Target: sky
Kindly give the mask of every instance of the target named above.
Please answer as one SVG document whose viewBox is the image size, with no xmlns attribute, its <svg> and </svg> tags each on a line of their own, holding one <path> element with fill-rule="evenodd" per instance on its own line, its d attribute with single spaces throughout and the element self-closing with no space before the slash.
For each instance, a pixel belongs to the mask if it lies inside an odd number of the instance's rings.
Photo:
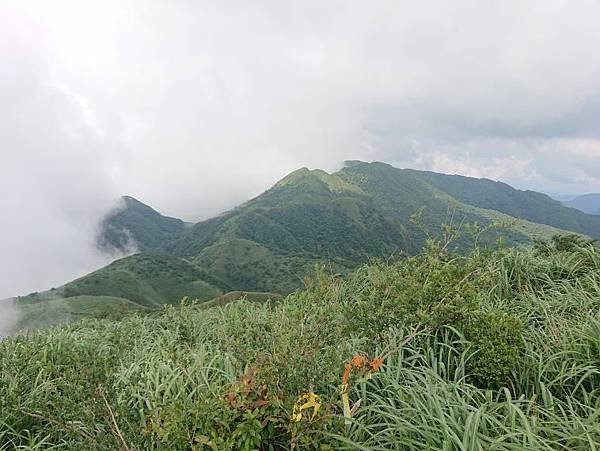
<svg viewBox="0 0 600 451">
<path fill-rule="evenodd" d="M 0 17 L 0 298 L 54 287 L 106 263 L 111 257 L 97 253 L 93 241 L 99 220 L 122 194 L 130 194 L 166 214 L 194 221 L 212 216 L 262 192 L 285 174 L 301 166 L 336 171 L 346 159 L 378 160 L 401 166 L 503 180 L 519 188 L 558 193 L 600 192 L 600 34 L 598 1 L 372 1 L 332 0 L 328 1 L 74 0 L 1 0 Z"/>
</svg>

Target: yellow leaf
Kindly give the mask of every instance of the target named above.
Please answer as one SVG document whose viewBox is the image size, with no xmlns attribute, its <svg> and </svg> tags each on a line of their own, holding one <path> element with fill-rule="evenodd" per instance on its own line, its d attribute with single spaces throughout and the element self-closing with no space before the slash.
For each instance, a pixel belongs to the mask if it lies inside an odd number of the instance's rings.
<svg viewBox="0 0 600 451">
<path fill-rule="evenodd" d="M 347 425 L 351 424 L 352 414 L 349 403 L 349 399 L 348 394 L 346 390 L 345 389 L 342 393 L 343 411 L 345 419 L 345 424 Z"/>
<path fill-rule="evenodd" d="M 299 422 L 302 418 L 302 411 L 312 408 L 313 410 L 310 420 L 312 421 L 317 414 L 321 406 L 321 404 L 319 396 L 312 392 L 308 392 L 299 396 L 293 408 L 293 412 L 291 418 L 295 422 Z"/>
</svg>

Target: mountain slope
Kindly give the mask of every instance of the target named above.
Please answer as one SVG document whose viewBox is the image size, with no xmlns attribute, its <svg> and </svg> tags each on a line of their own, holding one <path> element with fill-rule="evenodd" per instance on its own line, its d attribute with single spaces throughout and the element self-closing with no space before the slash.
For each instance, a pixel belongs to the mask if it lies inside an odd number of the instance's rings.
<svg viewBox="0 0 600 451">
<path fill-rule="evenodd" d="M 173 249 L 174 253 L 189 259 L 240 290 L 289 292 L 301 286 L 303 277 L 319 261 L 327 261 L 335 270 L 346 271 L 374 256 L 386 257 L 410 247 L 406 230 L 399 222 L 385 216 L 357 186 L 349 184 L 338 176 L 304 168 L 290 174 L 264 193 L 237 208 L 218 217 L 197 224 L 178 239 Z"/>
<path fill-rule="evenodd" d="M 124 198 L 124 208 L 110 214 L 104 222 L 103 244 L 123 249 L 133 240 L 144 252 L 116 261 L 104 268 L 67 284 L 59 289 L 19 298 L 19 304 L 28 307 L 47 301 L 67 300 L 72 305 L 76 297 L 84 296 L 89 309 L 102 307 L 110 296 L 146 309 L 177 302 L 184 296 L 205 301 L 230 291 L 290 293 L 304 285 L 303 279 L 312 272 L 316 263 L 325 263 L 332 272 L 345 273 L 374 257 L 390 259 L 418 253 L 431 233 L 439 235 L 443 225 L 451 222 L 459 228 L 465 223 L 475 223 L 483 227 L 500 222 L 508 225 L 500 231 L 492 229 L 481 236 L 482 241 L 492 242 L 501 235 L 507 245 L 521 245 L 537 237 L 546 238 L 565 231 L 546 224 L 561 223 L 567 213 L 578 212 L 537 193 L 523 192 L 495 182 L 399 169 L 387 164 L 354 162 L 334 174 L 303 168 L 291 173 L 262 194 L 231 210 L 211 219 L 189 226 L 182 221 L 164 216 L 133 198 Z M 573 215 L 572 230 L 586 229 L 594 233 L 595 217 L 581 213 Z M 464 239 L 452 244 L 457 249 L 464 249 L 469 243 Z M 410 218 L 423 208 L 419 223 Z M 529 219 L 517 221 L 510 213 Z M 530 221 L 538 215 L 543 224 Z"/>
<path fill-rule="evenodd" d="M 409 218 L 421 208 L 425 208 L 422 219 L 423 224 L 431 233 L 439 232 L 443 224 L 452 222 L 457 226 L 462 223 L 478 224 L 483 227 L 494 222 L 511 223 L 509 227 L 501 232 L 507 244 L 513 245 L 526 243 L 539 236 L 547 237 L 562 231 L 555 227 L 524 220 L 518 221 L 510 215 L 487 207 L 474 205 L 463 202 L 425 180 L 421 176 L 421 171 L 403 170 L 384 163 L 370 163 L 354 162 L 337 173 L 340 177 L 359 186 L 363 192 L 369 196 L 373 204 L 378 206 L 387 216 L 401 223 L 408 232 L 414 249 L 412 252 L 418 252 L 424 244 L 426 236 L 421 227 L 414 225 Z M 489 233 L 485 236 L 488 240 L 497 238 L 495 233 Z"/>
<path fill-rule="evenodd" d="M 43 302 L 37 302 L 29 303 L 25 302 L 19 303 L 19 314 L 18 321 L 15 327 L 16 330 L 27 329 L 37 329 L 49 326 L 70 323 L 86 317 L 97 316 L 110 312 L 114 312 L 120 316 L 127 311 L 144 311 L 143 307 L 129 300 L 117 297 L 105 296 L 94 296 L 80 295 L 67 298 L 57 298 L 47 299 Z"/>
<path fill-rule="evenodd" d="M 97 301 L 101 304 L 106 296 L 126 300 L 144 308 L 176 303 L 183 297 L 187 296 L 193 299 L 208 300 L 230 290 L 226 284 L 192 264 L 180 258 L 168 255 L 155 253 L 142 253 L 120 259 L 96 271 L 56 289 L 17 298 L 17 305 L 25 305 L 29 306 L 59 299 L 70 299 L 80 296 L 97 297 Z"/>
<path fill-rule="evenodd" d="M 170 242 L 180 236 L 186 230 L 186 225 L 182 220 L 165 216 L 134 198 L 124 195 L 120 200 L 120 205 L 103 220 L 100 234 L 97 241 L 100 248 L 107 250 L 117 250 L 126 252 L 132 249 L 137 251 L 156 250 L 168 250 Z"/>
<path fill-rule="evenodd" d="M 482 208 L 496 210 L 514 217 L 571 231 L 585 234 L 595 238 L 600 236 L 600 217 L 592 216 L 568 207 L 544 194 L 532 191 L 524 191 L 515 189 L 505 183 L 456 175 L 449 175 L 423 171 L 405 170 L 421 180 L 425 181 L 463 203 Z"/>
<path fill-rule="evenodd" d="M 579 196 L 571 200 L 564 203 L 566 206 L 577 209 L 583 212 L 594 215 L 600 215 L 600 193 L 592 193 Z"/>
<path fill-rule="evenodd" d="M 411 221 L 411 216 L 423 206 L 427 209 L 423 219 L 427 228 L 435 233 L 454 215 L 454 221 L 484 225 L 499 221 L 509 222 L 515 219 L 501 213 L 465 204 L 411 173 L 382 163 L 356 163 L 330 175 L 322 170 L 299 169 L 285 177 L 264 193 L 240 206 L 215 218 L 197 224 L 184 233 L 174 244 L 173 253 L 188 259 L 237 289 L 286 293 L 300 287 L 303 276 L 319 261 L 324 261 L 336 271 L 345 272 L 376 256 L 387 258 L 418 252 L 426 242 L 427 233 Z M 547 237 L 560 231 L 552 227 L 522 221 L 503 232 L 504 239 L 511 245 L 526 243 L 536 236 Z M 490 240 L 496 238 L 492 232 L 484 237 Z"/>
<path fill-rule="evenodd" d="M 360 193 L 358 187 L 347 184 L 340 178 L 318 170 L 312 171 L 304 168 L 290 174 L 264 193 L 237 208 L 218 217 L 196 224 L 176 242 L 173 251 L 176 255 L 195 256 L 209 246 L 233 239 L 245 239 L 266 246 L 273 251 L 282 254 L 299 254 L 310 258 L 328 256 L 354 260 L 375 255 L 386 255 L 401 246 L 408 246 L 405 232 L 399 224 L 386 218 L 378 209 L 370 204 L 370 198 Z"/>
</svg>

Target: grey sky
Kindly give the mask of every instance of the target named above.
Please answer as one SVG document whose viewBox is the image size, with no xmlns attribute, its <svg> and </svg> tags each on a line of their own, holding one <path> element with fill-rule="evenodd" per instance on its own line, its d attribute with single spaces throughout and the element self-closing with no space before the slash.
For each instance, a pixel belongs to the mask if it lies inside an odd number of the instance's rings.
<svg viewBox="0 0 600 451">
<path fill-rule="evenodd" d="M 301 165 L 336 170 L 344 159 L 384 160 L 397 165 L 500 179 L 519 187 L 566 193 L 600 191 L 600 34 L 598 1 L 357 1 L 269 1 L 101 0 L 4 0 L 0 6 L 0 211 L 0 297 L 56 286 L 107 261 L 93 250 L 93 235 L 97 220 L 119 194 L 132 194 L 165 213 L 191 220 L 207 217 L 261 192 L 280 177 Z"/>
</svg>

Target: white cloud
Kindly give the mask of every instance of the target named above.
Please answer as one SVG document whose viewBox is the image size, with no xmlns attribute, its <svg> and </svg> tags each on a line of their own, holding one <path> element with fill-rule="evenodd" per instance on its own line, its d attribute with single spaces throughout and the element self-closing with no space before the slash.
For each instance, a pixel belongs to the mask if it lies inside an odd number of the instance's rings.
<svg viewBox="0 0 600 451">
<path fill-rule="evenodd" d="M 4 214 L 0 243 L 4 257 L 0 268 L 11 275 L 0 284 L 0 294 L 57 283 L 100 262 L 90 249 L 90 233 L 99 214 L 117 194 L 132 194 L 165 213 L 191 220 L 215 214 L 261 192 L 277 179 L 300 165 L 336 170 L 344 158 L 383 160 L 413 167 L 499 178 L 522 187 L 570 192 L 600 190 L 600 132 L 596 125 L 600 107 L 600 29 L 597 25 L 600 3 L 553 0 L 489 2 L 473 1 L 433 2 L 361 1 L 144 1 L 8 0 L 0 6 L 0 145 L 2 167 L 0 207 Z"/>
<path fill-rule="evenodd" d="M 0 209 L 2 216 L 0 223 L 0 298 L 55 286 L 106 263 L 107 257 L 97 254 L 94 243 L 94 236 L 99 218 L 112 204 L 117 195 L 110 173 L 111 165 L 117 164 L 113 154 L 119 147 L 118 143 L 102 138 L 98 130 L 90 124 L 91 112 L 87 112 L 78 98 L 66 88 L 57 86 L 48 66 L 49 50 L 31 47 L 31 22 L 18 16 L 0 29 L 0 59 L 11 62 L 0 73 L 0 98 L 6 101 L 0 103 L 0 146 L 2 154 L 2 164 L 0 168 Z"/>
</svg>

